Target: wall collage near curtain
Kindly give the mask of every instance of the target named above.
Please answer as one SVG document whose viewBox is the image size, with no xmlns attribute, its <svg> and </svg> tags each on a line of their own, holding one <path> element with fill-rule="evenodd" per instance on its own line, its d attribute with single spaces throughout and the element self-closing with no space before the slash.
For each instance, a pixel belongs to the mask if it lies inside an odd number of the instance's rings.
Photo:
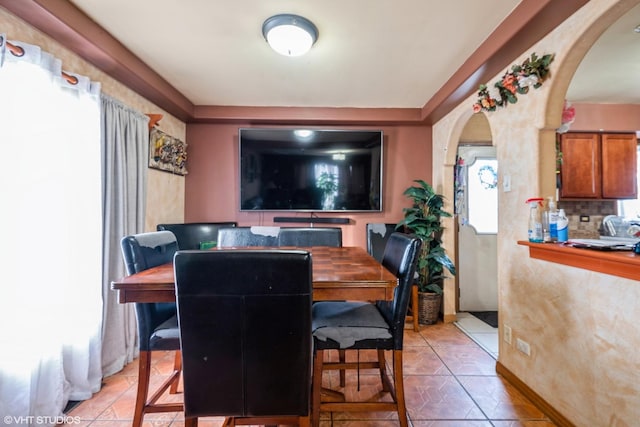
<svg viewBox="0 0 640 427">
<path fill-rule="evenodd" d="M 102 99 L 102 151 L 103 215 L 104 219 L 103 238 L 103 294 L 104 308 L 103 312 L 102 369 L 104 376 L 109 376 L 119 371 L 137 355 L 137 327 L 134 308 L 131 304 L 118 304 L 116 293 L 110 290 L 110 281 L 126 275 L 120 247 L 120 239 L 127 235 L 144 232 L 149 141 L 148 117 L 103 94 Z"/>
</svg>

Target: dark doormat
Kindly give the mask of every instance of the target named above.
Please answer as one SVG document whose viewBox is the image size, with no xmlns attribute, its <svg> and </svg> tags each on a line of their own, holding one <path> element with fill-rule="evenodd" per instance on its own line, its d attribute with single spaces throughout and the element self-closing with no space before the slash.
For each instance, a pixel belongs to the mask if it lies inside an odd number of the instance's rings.
<svg viewBox="0 0 640 427">
<path fill-rule="evenodd" d="M 70 400 L 67 404 L 63 411 L 64 414 L 67 414 L 81 403 L 83 402 L 81 401 L 74 401 Z"/>
<path fill-rule="evenodd" d="M 482 311 L 480 312 L 468 312 L 472 315 L 494 328 L 498 328 L 498 311 Z"/>
</svg>

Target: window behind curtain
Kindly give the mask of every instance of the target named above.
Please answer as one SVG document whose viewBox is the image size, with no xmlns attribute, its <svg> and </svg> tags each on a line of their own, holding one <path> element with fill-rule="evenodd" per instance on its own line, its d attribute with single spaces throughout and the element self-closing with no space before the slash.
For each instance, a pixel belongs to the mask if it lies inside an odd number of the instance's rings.
<svg viewBox="0 0 640 427">
<path fill-rule="evenodd" d="M 97 94 L 69 87 L 61 77 L 60 61 L 32 46 L 26 45 L 24 58 L 16 58 L 6 49 L 0 69 L 0 139 L 3 150 L 3 160 L 0 169 L 3 256 L 2 261 L 3 280 L 0 289 L 0 341 L 4 345 L 0 362 L 0 414 L 15 416 L 59 416 L 67 401 L 87 399 L 100 388 L 100 341 L 102 312 L 101 289 L 101 178 L 99 98 Z"/>
</svg>

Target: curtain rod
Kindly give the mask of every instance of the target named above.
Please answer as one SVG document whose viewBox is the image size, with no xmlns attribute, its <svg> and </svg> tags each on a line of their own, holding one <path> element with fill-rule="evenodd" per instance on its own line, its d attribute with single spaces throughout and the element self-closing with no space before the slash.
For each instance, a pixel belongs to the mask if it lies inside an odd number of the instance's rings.
<svg viewBox="0 0 640 427">
<path fill-rule="evenodd" d="M 22 57 L 25 52 L 23 48 L 19 46 L 13 44 L 7 40 L 5 40 L 6 45 L 12 54 L 17 57 Z M 74 85 L 78 85 L 78 78 L 63 71 L 60 72 L 62 76 L 69 84 Z"/>
</svg>

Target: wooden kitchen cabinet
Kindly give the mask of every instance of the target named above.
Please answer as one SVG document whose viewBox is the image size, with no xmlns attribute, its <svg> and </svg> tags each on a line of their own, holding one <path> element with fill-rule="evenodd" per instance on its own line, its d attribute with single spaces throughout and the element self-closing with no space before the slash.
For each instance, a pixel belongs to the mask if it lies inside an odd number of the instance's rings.
<svg viewBox="0 0 640 427">
<path fill-rule="evenodd" d="M 637 139 L 635 134 L 595 133 L 566 133 L 561 135 L 560 148 L 562 155 L 562 161 L 560 171 L 560 199 L 637 199 Z"/>
<path fill-rule="evenodd" d="M 560 148 L 562 155 L 562 161 L 560 171 L 560 198 L 597 198 L 601 197 L 601 170 L 600 139 L 598 134 L 592 133 L 566 133 L 561 135 Z"/>
<path fill-rule="evenodd" d="M 637 199 L 637 138 L 635 134 L 602 134 L 601 139 L 602 161 L 602 198 L 627 199 Z"/>
</svg>

